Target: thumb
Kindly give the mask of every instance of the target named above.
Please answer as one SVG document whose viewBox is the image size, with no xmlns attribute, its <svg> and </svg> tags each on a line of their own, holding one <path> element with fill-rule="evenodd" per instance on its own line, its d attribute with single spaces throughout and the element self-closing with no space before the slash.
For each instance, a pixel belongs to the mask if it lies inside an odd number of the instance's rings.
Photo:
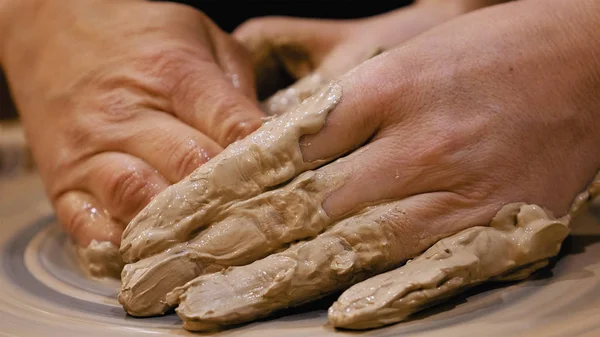
<svg viewBox="0 0 600 337">
<path fill-rule="evenodd" d="M 265 98 L 277 90 L 287 86 L 299 79 L 308 75 L 317 69 L 330 51 L 341 41 L 348 24 L 342 21 L 278 17 L 255 18 L 245 22 L 233 32 L 233 36 L 243 43 L 250 52 L 254 66 L 256 79 L 260 98 Z"/>
<path fill-rule="evenodd" d="M 58 219 L 69 236 L 81 247 L 87 247 L 93 239 L 100 242 L 108 241 L 117 246 L 120 244 L 123 229 L 124 225 L 112 218 L 95 197 L 85 192 L 79 191 L 69 191 L 56 198 L 53 203 Z"/>
</svg>

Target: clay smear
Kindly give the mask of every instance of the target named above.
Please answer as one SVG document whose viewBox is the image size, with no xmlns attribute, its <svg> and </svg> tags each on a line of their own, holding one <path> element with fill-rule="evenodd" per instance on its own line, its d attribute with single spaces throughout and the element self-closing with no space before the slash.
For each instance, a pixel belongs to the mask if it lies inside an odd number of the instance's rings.
<svg viewBox="0 0 600 337">
<path fill-rule="evenodd" d="M 398 269 L 373 277 L 346 290 L 331 307 L 328 313 L 329 321 L 336 327 L 352 329 L 361 329 L 377 327 L 402 321 L 414 313 L 476 285 L 489 281 L 523 280 L 537 270 L 547 265 L 548 259 L 558 254 L 563 240 L 568 234 L 568 223 L 594 198 L 600 194 L 600 172 L 585 191 L 577 196 L 572 204 L 569 214 L 559 219 L 554 218 L 540 207 L 534 205 L 514 204 L 507 205 L 499 211 L 488 227 L 473 227 L 441 240 L 421 255 Z"/>
<path fill-rule="evenodd" d="M 119 279 L 124 264 L 121 258 L 118 247 L 111 242 L 106 241 L 100 242 L 92 240 L 88 246 L 84 248 L 74 243 L 73 244 L 75 251 L 77 257 L 82 269 L 91 276 L 99 278 L 108 277 Z"/>
<path fill-rule="evenodd" d="M 301 242 L 280 253 L 276 253 L 243 267 L 235 267 L 213 274 L 201 276 L 176 289 L 166 297 L 171 305 L 179 304 L 177 311 L 187 330 L 211 330 L 223 326 L 246 322 L 268 315 L 274 311 L 317 299 L 334 291 L 350 287 L 329 310 L 329 320 L 335 328 L 362 329 L 377 327 L 403 320 L 411 314 L 482 282 L 526 279 L 535 271 L 547 265 L 548 259 L 558 253 L 563 240 L 568 234 L 571 214 L 558 219 L 536 205 L 510 204 L 502 207 L 488 227 L 473 227 L 441 240 L 421 255 L 398 269 L 381 274 L 390 268 L 393 252 L 398 249 L 392 227 L 402 216 L 402 210 L 394 203 L 372 207 L 362 214 L 342 220 L 311 241 Z M 588 190 L 576 198 L 572 209 L 577 210 L 599 192 L 600 181 L 595 181 Z M 378 274 L 364 282 L 357 283 Z"/>
<path fill-rule="evenodd" d="M 331 221 L 320 207 L 325 195 L 340 185 L 341 178 L 306 171 L 324 164 L 327 160 L 305 163 L 298 142 L 303 135 L 316 133 L 323 127 L 328 113 L 341 98 L 341 86 L 331 83 L 306 100 L 293 111 L 267 121 L 260 129 L 246 138 L 232 145 L 179 183 L 168 188 L 160 194 L 132 221 L 124 232 L 121 249 L 125 261 L 129 263 L 123 270 L 121 292 L 118 300 L 131 315 L 142 316 L 162 314 L 170 307 L 165 299 L 166 293 L 199 275 L 220 270 L 228 266 L 246 264 L 263 257 L 290 242 L 315 236 L 324 230 Z M 295 177 L 293 181 L 280 188 L 276 188 Z"/>
<path fill-rule="evenodd" d="M 488 227 L 473 227 L 441 240 L 421 255 L 395 270 L 375 276 L 346 290 L 330 308 L 328 313 L 329 321 L 336 327 L 352 329 L 366 329 L 394 323 L 405 319 L 411 314 L 476 285 L 488 281 L 525 279 L 538 269 L 547 265 L 548 258 L 556 255 L 560 249 L 561 243 L 568 234 L 569 217 L 554 219 L 538 206 L 517 204 L 509 204 L 500 211 Z"/>
</svg>

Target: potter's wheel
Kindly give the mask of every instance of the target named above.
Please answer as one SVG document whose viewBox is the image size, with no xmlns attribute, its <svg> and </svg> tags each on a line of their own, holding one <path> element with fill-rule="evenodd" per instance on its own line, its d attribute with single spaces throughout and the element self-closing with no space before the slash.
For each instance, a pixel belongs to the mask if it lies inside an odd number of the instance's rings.
<svg viewBox="0 0 600 337">
<path fill-rule="evenodd" d="M 56 224 L 43 195 L 37 177 L 32 175 L 0 182 L 0 336 L 133 336 L 152 335 L 165 336 L 194 335 L 181 329 L 177 315 L 143 319 L 128 318 L 115 300 L 119 283 L 114 280 L 90 280 L 79 270 L 66 237 Z M 479 287 L 441 307 L 430 310 L 410 321 L 386 328 L 357 334 L 367 336 L 564 336 L 600 336 L 600 204 L 575 220 L 573 233 L 564 244 L 561 256 L 552 270 L 545 269 L 526 282 L 492 286 Z M 328 303 L 325 301 L 319 304 L 287 312 L 274 319 L 265 320 L 222 332 L 217 336 L 287 336 L 334 336 L 357 335 L 356 333 L 336 332 L 327 325 L 326 310 Z"/>
</svg>

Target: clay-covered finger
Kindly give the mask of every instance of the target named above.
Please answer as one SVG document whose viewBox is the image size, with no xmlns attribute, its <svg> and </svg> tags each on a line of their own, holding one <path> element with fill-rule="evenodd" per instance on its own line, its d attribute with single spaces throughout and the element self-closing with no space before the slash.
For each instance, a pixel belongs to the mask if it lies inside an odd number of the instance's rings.
<svg viewBox="0 0 600 337">
<path fill-rule="evenodd" d="M 499 212 L 488 227 L 480 226 L 466 229 L 452 236 L 442 239 L 421 255 L 398 269 L 381 274 L 353 286 L 344 292 L 330 308 L 328 314 L 330 323 L 335 327 L 350 329 L 364 329 L 377 327 L 402 321 L 414 313 L 471 287 L 487 281 L 502 280 L 515 280 L 527 278 L 533 272 L 547 264 L 547 259 L 558 254 L 562 242 L 569 232 L 568 227 L 569 215 L 557 220 L 536 205 L 508 204 Z"/>
<path fill-rule="evenodd" d="M 171 307 L 166 301 L 166 294 L 175 288 L 196 277 L 206 270 L 193 254 L 193 250 L 187 249 L 186 244 L 179 244 L 167 250 L 152 256 L 130 264 L 126 264 L 121 273 L 121 290 L 118 296 L 118 300 L 128 314 L 139 317 L 144 317 L 165 314 Z"/>
<path fill-rule="evenodd" d="M 341 221 L 312 240 L 299 242 L 284 251 L 270 255 L 249 265 L 229 268 L 220 272 L 201 276 L 176 289 L 166 297 L 170 304 L 180 303 L 177 312 L 184 322 L 184 328 L 191 330 L 206 330 L 220 326 L 245 322 L 267 315 L 274 311 L 313 300 L 335 291 L 341 290 L 366 278 L 388 270 L 427 247 L 436 239 L 436 235 L 425 235 L 426 229 L 420 220 L 428 221 L 441 215 L 443 211 L 425 207 L 434 205 L 439 199 L 419 196 L 412 199 L 372 207 L 359 214 Z"/>
<path fill-rule="evenodd" d="M 75 249 L 80 260 L 82 267 L 93 276 L 99 277 L 110 276 L 118 278 L 123 265 L 118 249 L 124 225 L 112 218 L 100 204 L 98 200 L 88 193 L 80 191 L 69 191 L 59 196 L 53 203 L 59 221 L 67 233 L 75 242 Z"/>
<path fill-rule="evenodd" d="M 213 224 L 188 242 L 177 245 L 157 254 L 127 265 L 122 274 L 122 287 L 118 299 L 127 312 L 135 316 L 150 316 L 164 313 L 170 308 L 165 299 L 168 292 L 200 275 L 218 271 L 230 266 L 244 265 L 266 256 L 292 242 L 316 236 L 327 228 L 331 221 L 321 206 L 325 196 L 342 185 L 345 175 L 341 172 L 333 175 L 315 171 L 307 171 L 283 187 L 234 204 L 223 212 L 223 219 Z"/>
<path fill-rule="evenodd" d="M 121 252 L 125 261 L 130 263 L 159 252 L 187 240 L 210 224 L 223 219 L 224 211 L 235 202 L 248 199 L 289 180 L 302 172 L 319 166 L 335 158 L 305 162 L 300 151 L 299 141 L 302 136 L 319 132 L 324 125 L 329 112 L 341 98 L 341 87 L 336 84 L 330 84 L 306 100 L 292 112 L 268 121 L 258 130 L 246 138 L 231 145 L 218 155 L 178 183 L 169 187 L 149 203 L 130 223 L 125 230 L 121 247 Z"/>
<path fill-rule="evenodd" d="M 279 115 L 291 110 L 298 106 L 302 101 L 316 92 L 323 86 L 329 82 L 319 73 L 313 73 L 300 79 L 288 87 L 277 91 L 271 96 L 261 103 L 262 110 L 266 112 L 269 115 Z"/>
</svg>

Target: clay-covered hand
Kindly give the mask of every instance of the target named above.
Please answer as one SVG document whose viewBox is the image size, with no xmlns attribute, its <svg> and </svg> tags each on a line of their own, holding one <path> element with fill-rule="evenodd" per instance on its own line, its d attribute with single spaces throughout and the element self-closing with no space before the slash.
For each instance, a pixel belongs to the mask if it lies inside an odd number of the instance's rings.
<svg viewBox="0 0 600 337">
<path fill-rule="evenodd" d="M 413 37 L 445 21 L 467 12 L 504 1 L 499 0 L 420 0 L 409 6 L 384 14 L 368 18 L 347 20 L 333 20 L 275 17 L 256 18 L 243 23 L 233 34 L 250 50 L 255 68 L 259 97 L 264 98 L 298 80 L 299 82 L 271 97 L 264 105 L 264 110 L 273 114 L 281 113 L 316 91 L 320 85 L 343 74 L 360 63 Z"/>
<path fill-rule="evenodd" d="M 571 2 L 540 0 L 507 4 L 472 13 L 437 27 L 400 47 L 369 60 L 316 93 L 292 111 L 272 119 L 248 137 L 233 144 L 181 182 L 163 191 L 127 226 L 120 251 L 126 262 L 119 299 L 129 313 L 142 316 L 162 313 L 175 304 L 186 329 L 201 330 L 248 321 L 340 290 L 401 265 L 429 248 L 428 252 L 397 270 L 355 285 L 332 306 L 329 317 L 334 326 L 352 328 L 371 327 L 398 321 L 422 305 L 488 279 L 519 279 L 527 276 L 557 252 L 566 233 L 570 206 L 575 196 L 587 186 L 600 166 L 600 125 L 597 121 L 600 98 L 595 93 L 600 85 L 600 62 L 597 43 L 599 4 L 591 0 Z"/>
<path fill-rule="evenodd" d="M 262 114 L 255 99 L 252 65 L 244 48 L 221 30 L 203 14 L 190 7 L 172 3 L 137 1 L 50 1 L 27 0 L 4 3 L 1 39 L 1 60 L 22 118 L 35 159 L 59 219 L 80 245 L 87 246 L 91 240 L 106 241 L 119 245 L 123 228 L 155 195 L 172 183 L 177 182 L 232 142 L 255 130 L 261 123 Z"/>
</svg>

